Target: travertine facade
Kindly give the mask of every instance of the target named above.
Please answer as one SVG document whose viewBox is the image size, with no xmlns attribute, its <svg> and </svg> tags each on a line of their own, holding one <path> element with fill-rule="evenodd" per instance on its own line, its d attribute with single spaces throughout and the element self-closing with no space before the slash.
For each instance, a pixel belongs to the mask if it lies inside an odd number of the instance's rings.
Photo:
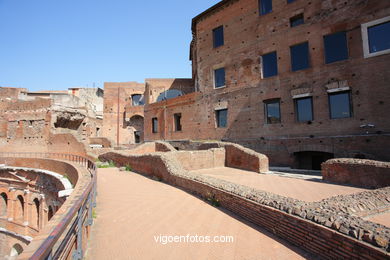
<svg viewBox="0 0 390 260">
<path fill-rule="evenodd" d="M 193 40 L 191 46 L 191 57 L 193 64 L 194 89 L 197 93 L 145 106 L 145 140 L 222 139 L 242 144 L 269 156 L 271 165 L 282 165 L 313 169 L 319 169 L 321 162 L 334 157 L 349 157 L 390 160 L 389 147 L 390 122 L 388 118 L 390 91 L 388 87 L 390 62 L 388 49 L 366 55 L 364 49 L 367 42 L 367 27 L 389 23 L 390 4 L 387 0 L 373 1 L 314 1 L 296 0 L 289 3 L 285 0 L 264 1 L 272 4 L 271 11 L 264 6 L 263 14 L 259 14 L 262 1 L 252 0 L 224 0 L 193 19 Z M 220 110 L 227 112 L 226 127 L 217 127 L 217 117 Z M 151 119 L 157 117 L 160 129 L 157 133 L 152 133 Z M 297 108 L 299 100 L 311 103 L 311 108 L 306 105 L 299 116 Z M 176 132 L 174 114 L 181 114 L 181 130 Z M 270 73 L 266 57 L 270 53 L 275 54 Z M 223 82 L 216 70 L 224 68 Z M 222 43 L 216 31 L 223 27 Z M 304 48 L 297 56 L 294 52 L 296 46 Z M 311 115 L 303 119 L 299 117 L 306 113 Z M 344 48 L 344 53 L 332 52 Z"/>
</svg>

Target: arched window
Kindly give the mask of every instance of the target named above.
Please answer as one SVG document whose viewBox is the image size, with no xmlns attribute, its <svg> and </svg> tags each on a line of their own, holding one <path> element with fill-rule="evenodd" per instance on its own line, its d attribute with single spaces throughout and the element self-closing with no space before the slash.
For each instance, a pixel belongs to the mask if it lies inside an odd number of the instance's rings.
<svg viewBox="0 0 390 260">
<path fill-rule="evenodd" d="M 48 220 L 49 222 L 52 217 L 53 217 L 54 213 L 52 206 L 49 206 L 48 209 Z"/>
<path fill-rule="evenodd" d="M 180 96 L 184 95 L 183 94 L 180 90 L 172 89 L 173 90 L 168 90 L 163 92 L 158 96 L 157 101 L 158 102 L 165 100 L 166 100 Z"/>
<path fill-rule="evenodd" d="M 23 252 L 23 247 L 19 244 L 15 244 L 12 248 L 10 253 L 10 257 L 13 257 L 10 259 L 14 259 Z"/>
<path fill-rule="evenodd" d="M 140 94 L 134 94 L 131 96 L 132 102 L 132 106 L 140 106 L 145 104 L 144 100 L 144 96 Z"/>
<path fill-rule="evenodd" d="M 7 215 L 7 210 L 8 198 L 6 194 L 7 193 L 1 193 L 0 198 L 0 216 L 4 216 L 3 217 Z"/>
<path fill-rule="evenodd" d="M 18 194 L 16 203 L 15 218 L 16 220 L 23 221 L 24 219 L 24 199 L 20 194 L 19 196 Z"/>
</svg>

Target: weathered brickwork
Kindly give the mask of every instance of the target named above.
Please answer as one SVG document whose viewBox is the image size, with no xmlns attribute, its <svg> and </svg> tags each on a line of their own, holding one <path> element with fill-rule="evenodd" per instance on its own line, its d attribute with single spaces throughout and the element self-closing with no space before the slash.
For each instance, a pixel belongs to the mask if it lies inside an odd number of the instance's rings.
<svg viewBox="0 0 390 260">
<path fill-rule="evenodd" d="M 347 159 L 333 159 L 329 160 L 322 164 L 322 175 L 324 180 L 330 181 L 335 183 L 344 184 L 350 184 L 356 186 L 372 188 L 378 188 L 390 186 L 390 163 L 367 160 Z"/>
<path fill-rule="evenodd" d="M 143 96 L 145 91 L 145 84 L 134 82 L 124 82 L 120 83 L 108 82 L 104 84 L 104 94 L 103 121 L 103 136 L 107 138 L 116 146 L 127 144 L 135 144 L 135 132 L 140 131 L 140 141 L 143 141 L 143 134 L 144 110 L 143 105 L 135 106 L 132 105 L 132 95 L 138 94 Z"/>
<path fill-rule="evenodd" d="M 264 228 L 297 246 L 326 259 L 345 258 L 357 258 L 362 257 L 366 259 L 389 258 L 389 228 L 363 219 L 360 217 L 385 211 L 390 209 L 389 199 L 390 189 L 386 188 L 349 195 L 334 197 L 317 202 L 306 202 L 250 188 L 208 176 L 187 172 L 186 156 L 178 155 L 188 153 L 189 157 L 198 155 L 202 157 L 206 151 L 191 152 L 187 151 L 133 155 L 120 152 L 103 154 L 99 157 L 102 161 L 114 161 L 117 166 L 131 165 L 132 169 L 137 172 L 151 176 L 194 193 L 206 199 L 212 199 L 219 202 L 221 206 L 231 211 L 249 221 Z"/>
<path fill-rule="evenodd" d="M 363 46 L 362 24 L 390 16 L 390 4 L 387 0 L 374 1 L 316 1 L 296 0 L 289 4 L 284 0 L 273 0 L 272 12 L 259 16 L 259 0 L 224 0 L 192 20 L 193 40 L 191 46 L 191 57 L 193 65 L 194 88 L 198 91 L 196 95 L 183 96 L 165 103 L 161 102 L 145 106 L 145 140 L 197 140 L 211 139 L 232 141 L 254 149 L 269 156 L 271 165 L 285 165 L 304 168 L 318 168 L 321 162 L 334 157 L 352 157 L 390 161 L 388 152 L 390 125 L 386 111 L 390 111 L 390 91 L 388 87 L 390 60 L 388 54 L 364 58 Z M 324 36 L 339 32 L 345 32 L 348 52 L 347 59 L 327 64 L 325 62 Z M 332 93 L 343 93 L 349 93 L 351 109 L 350 117 L 331 119 L 329 98 Z M 290 47 L 308 41 L 309 51 L 309 68 L 292 72 L 291 64 Z M 298 123 L 295 98 L 307 96 L 312 98 L 313 120 Z M 262 63 L 261 56 L 276 51 L 277 55 L 277 76 L 262 78 Z M 275 99 L 280 101 L 280 123 L 267 123 L 264 101 Z M 214 69 L 225 68 L 225 87 L 214 89 Z M 224 35 L 224 45 L 213 48 L 213 29 L 223 25 Z M 216 111 L 220 109 L 228 109 L 227 128 L 216 126 Z M 182 113 L 182 131 L 173 131 L 173 117 L 174 113 Z M 290 27 L 290 18 L 303 13 L 304 23 L 294 27 Z M 153 117 L 157 117 L 161 132 L 151 133 L 150 121 Z"/>
</svg>

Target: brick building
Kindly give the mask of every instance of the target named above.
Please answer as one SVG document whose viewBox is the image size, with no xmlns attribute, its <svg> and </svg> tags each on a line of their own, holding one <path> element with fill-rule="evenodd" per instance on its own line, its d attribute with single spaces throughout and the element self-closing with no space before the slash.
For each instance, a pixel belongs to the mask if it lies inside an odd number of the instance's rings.
<svg viewBox="0 0 390 260">
<path fill-rule="evenodd" d="M 145 106 L 145 140 L 220 139 L 239 143 L 269 156 L 271 165 L 288 165 L 301 168 L 318 169 L 324 160 L 335 157 L 348 157 L 367 158 L 389 161 L 390 121 L 387 114 L 390 109 L 390 38 L 390 2 L 386 0 L 373 1 L 363 0 L 342 1 L 334 0 L 224 0 L 194 18 L 192 22 L 193 40 L 191 44 L 190 57 L 193 65 L 194 93 L 163 101 L 153 100 Z"/>
</svg>

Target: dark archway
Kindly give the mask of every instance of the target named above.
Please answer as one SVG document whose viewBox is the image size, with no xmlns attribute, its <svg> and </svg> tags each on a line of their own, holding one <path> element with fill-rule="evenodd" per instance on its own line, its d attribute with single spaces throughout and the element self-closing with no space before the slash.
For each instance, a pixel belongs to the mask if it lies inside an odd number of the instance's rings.
<svg viewBox="0 0 390 260">
<path fill-rule="evenodd" d="M 0 216 L 7 216 L 7 212 L 8 198 L 7 194 L 3 192 L 2 194 L 1 192 L 0 201 Z"/>
<path fill-rule="evenodd" d="M 335 157 L 333 153 L 314 151 L 301 151 L 299 152 L 295 152 L 294 154 L 295 160 L 295 164 L 296 168 L 300 169 L 317 170 L 321 170 L 321 164 L 326 161 Z"/>
<path fill-rule="evenodd" d="M 36 197 L 33 201 L 33 205 L 34 205 L 33 209 L 32 209 L 31 222 L 34 226 L 35 227 L 39 229 L 39 221 L 40 213 L 39 215 L 40 209 L 40 203 L 38 199 Z"/>
<path fill-rule="evenodd" d="M 52 206 L 49 206 L 48 209 L 48 221 L 50 221 L 54 214 L 54 212 Z"/>
<path fill-rule="evenodd" d="M 18 256 L 23 252 L 23 247 L 19 244 L 14 244 L 14 245 L 11 250 L 10 255 L 10 257 L 13 257 L 10 259 L 14 259 Z"/>
<path fill-rule="evenodd" d="M 134 129 L 134 137 L 135 143 L 141 143 L 143 139 L 144 120 L 144 117 L 143 117 L 139 115 L 135 115 L 131 117 L 128 124 L 129 127 L 133 127 Z"/>
<path fill-rule="evenodd" d="M 24 198 L 20 195 L 18 195 L 17 198 L 15 212 L 15 219 L 21 221 L 25 220 L 24 219 Z"/>
</svg>

